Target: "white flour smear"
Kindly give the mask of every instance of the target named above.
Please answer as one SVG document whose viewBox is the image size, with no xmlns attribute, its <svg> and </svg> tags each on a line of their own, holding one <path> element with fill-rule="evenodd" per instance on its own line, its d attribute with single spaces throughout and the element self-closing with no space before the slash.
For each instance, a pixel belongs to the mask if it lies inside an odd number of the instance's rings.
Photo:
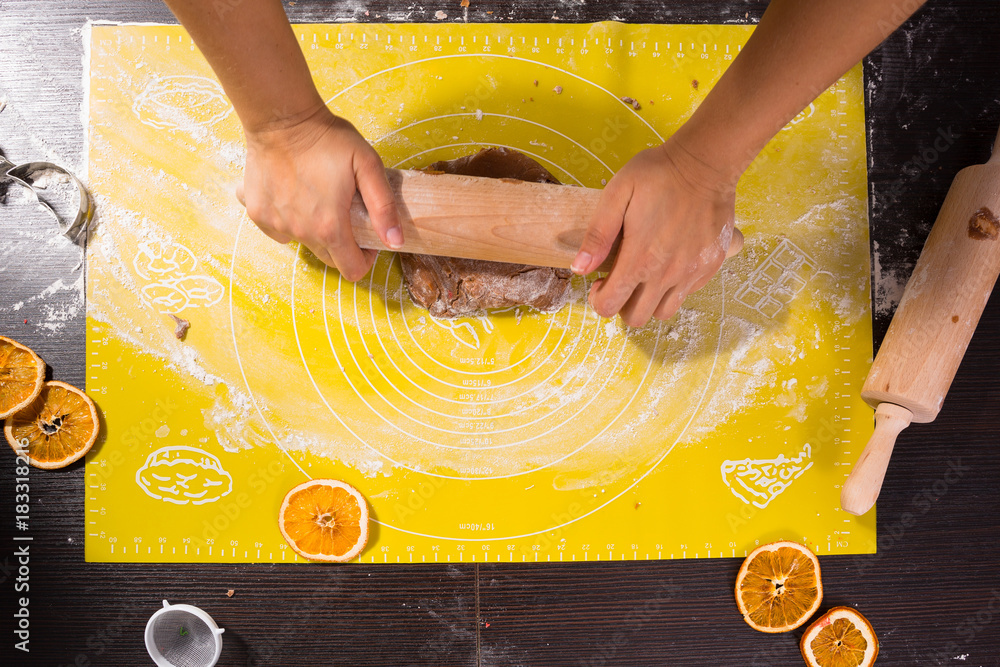
<svg viewBox="0 0 1000 667">
<path fill-rule="evenodd" d="M 885 269 L 882 265 L 879 244 L 875 241 L 872 255 L 874 286 L 874 306 L 876 314 L 885 316 L 892 313 L 901 300 L 908 278 L 908 272 L 899 269 L 891 270 Z"/>
</svg>

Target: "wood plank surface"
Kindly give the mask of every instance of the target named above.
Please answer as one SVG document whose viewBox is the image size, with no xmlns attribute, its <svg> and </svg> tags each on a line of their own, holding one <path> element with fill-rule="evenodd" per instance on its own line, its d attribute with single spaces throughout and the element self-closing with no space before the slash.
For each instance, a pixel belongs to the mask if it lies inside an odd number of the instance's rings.
<svg viewBox="0 0 1000 667">
<path fill-rule="evenodd" d="M 226 628 L 221 665 L 597 665 L 757 666 L 799 664 L 796 632 L 774 637 L 754 632 L 740 620 L 731 595 L 739 560 L 542 565 L 296 567 L 275 565 L 193 566 L 88 564 L 83 561 L 83 466 L 31 475 L 30 592 L 18 593 L 14 533 L 14 458 L 0 456 L 0 665 L 146 665 L 141 629 L 163 599 L 200 605 Z M 822 558 L 826 595 L 823 607 L 853 604 L 869 617 L 883 642 L 878 665 L 1000 665 L 1000 397 L 1000 296 L 993 295 L 937 421 L 901 433 L 878 506 L 879 554 L 872 556 Z M 892 291 L 907 278 L 955 172 L 986 160 L 1000 119 L 1000 5 L 996 0 L 933 0 L 866 61 L 876 345 L 892 317 Z M 0 10 L 0 134 L 0 149 L 13 160 L 46 159 L 78 170 L 83 163 L 81 27 L 86 19 L 174 22 L 160 2 L 72 2 L 68 0 L 1 0 Z M 49 362 L 53 378 L 83 385 L 84 316 L 79 249 L 67 244 L 38 242 L 34 230 L 54 223 L 23 202 L 0 203 L 0 332 L 30 344 Z M 766 2 L 631 1 L 518 3 L 472 0 L 468 21 L 591 21 L 752 23 L 759 19 Z M 437 9 L 461 17 L 458 0 L 427 5 L 386 1 L 331 3 L 302 0 L 285 5 L 293 21 L 433 21 Z M 30 654 L 14 651 L 15 602 L 22 594 L 30 597 Z"/>
</svg>

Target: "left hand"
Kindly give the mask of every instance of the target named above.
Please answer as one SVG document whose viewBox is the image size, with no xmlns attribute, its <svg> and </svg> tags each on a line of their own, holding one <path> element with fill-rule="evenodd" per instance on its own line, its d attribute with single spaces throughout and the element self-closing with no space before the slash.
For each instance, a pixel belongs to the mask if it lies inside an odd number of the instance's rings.
<svg viewBox="0 0 1000 667">
<path fill-rule="evenodd" d="M 596 281 L 590 291 L 589 302 L 601 317 L 612 317 L 619 312 L 628 326 L 642 327 L 652 318 L 666 320 L 674 315 L 688 295 L 706 285 L 721 266 L 733 235 L 735 212 L 735 181 L 723 177 L 671 139 L 662 145 L 642 151 L 630 160 L 607 184 L 573 267 L 574 272 L 583 275 L 595 270 L 605 259 L 620 231 L 624 228 L 622 243 L 614 266 L 606 278 Z"/>
</svg>

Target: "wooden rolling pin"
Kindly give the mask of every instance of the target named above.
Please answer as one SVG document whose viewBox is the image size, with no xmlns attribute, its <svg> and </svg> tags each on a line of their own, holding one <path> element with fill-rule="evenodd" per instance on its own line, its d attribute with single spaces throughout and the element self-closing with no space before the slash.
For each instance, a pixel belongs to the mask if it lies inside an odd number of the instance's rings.
<svg viewBox="0 0 1000 667">
<path fill-rule="evenodd" d="M 569 268 L 584 239 L 585 233 L 601 194 L 601 190 L 552 184 L 445 174 L 427 174 L 419 171 L 387 169 L 387 176 L 399 207 L 404 243 L 401 252 L 436 255 L 564 268 Z M 361 197 L 356 193 L 351 210 L 351 220 L 356 241 L 362 248 L 387 249 L 375 233 Z M 735 229 L 726 257 L 736 255 L 743 246 L 743 235 Z M 598 270 L 608 271 L 613 264 L 621 238 Z"/>
<path fill-rule="evenodd" d="M 968 167 L 957 174 L 931 231 L 862 390 L 862 398 L 876 409 L 875 432 L 842 488 L 841 503 L 843 509 L 858 516 L 868 511 L 877 499 L 897 435 L 912 422 L 923 423 L 935 420 L 1000 272 L 1000 134 L 987 164 Z"/>
</svg>

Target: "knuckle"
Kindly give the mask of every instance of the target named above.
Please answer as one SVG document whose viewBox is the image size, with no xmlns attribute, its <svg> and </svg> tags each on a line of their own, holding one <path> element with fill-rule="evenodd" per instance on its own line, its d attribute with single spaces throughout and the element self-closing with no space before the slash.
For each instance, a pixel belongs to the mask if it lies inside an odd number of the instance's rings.
<svg viewBox="0 0 1000 667">
<path fill-rule="evenodd" d="M 634 278 L 637 283 L 644 283 L 649 282 L 651 278 L 655 275 L 655 273 L 652 267 L 649 263 L 643 263 L 634 269 L 633 274 Z"/>
<path fill-rule="evenodd" d="M 269 223 L 269 219 L 268 210 L 263 203 L 255 199 L 251 199 L 246 202 L 246 212 L 249 218 L 257 224 L 272 227 Z"/>
<path fill-rule="evenodd" d="M 382 219 L 395 211 L 395 202 L 391 199 L 381 199 L 383 200 L 373 202 L 373 205 L 368 206 L 369 214 L 375 219 Z"/>
<path fill-rule="evenodd" d="M 675 312 L 674 308 L 660 308 L 654 313 L 655 319 L 662 321 L 666 321 L 672 318 Z"/>
<path fill-rule="evenodd" d="M 658 275 L 665 273 L 671 266 L 671 254 L 661 247 L 657 245 L 653 245 L 648 250 L 647 255 L 646 264 L 651 272 Z"/>
<path fill-rule="evenodd" d="M 348 247 L 347 238 L 343 232 L 341 225 L 331 221 L 321 225 L 321 230 L 319 233 L 320 240 L 331 252 L 343 250 Z"/>
<path fill-rule="evenodd" d="M 616 313 L 610 309 L 604 299 L 592 294 L 590 301 L 590 305 L 597 314 L 599 316 L 603 318 L 608 318 L 613 316 Z"/>
<path fill-rule="evenodd" d="M 614 317 L 618 312 L 612 308 L 604 306 L 597 311 L 600 316 L 604 319 L 609 319 Z"/>
<path fill-rule="evenodd" d="M 658 284 L 670 281 L 673 276 L 672 266 L 668 263 L 657 256 L 653 256 L 640 263 L 636 268 L 635 273 L 635 277 L 639 283 L 647 283 Z"/>
<path fill-rule="evenodd" d="M 337 246 L 342 249 L 352 249 L 359 248 L 354 238 L 352 228 L 349 223 L 339 223 L 335 223 L 335 235 Z"/>
<path fill-rule="evenodd" d="M 373 149 L 369 148 L 358 152 L 356 165 L 359 172 L 373 171 L 381 169 L 383 164 L 381 159 Z"/>
<path fill-rule="evenodd" d="M 305 229 L 298 225 L 290 224 L 284 224 L 279 228 L 275 228 L 280 232 L 308 246 L 312 246 L 319 245 L 313 235 L 309 234 L 309 230 Z"/>
<path fill-rule="evenodd" d="M 668 319 L 673 315 L 674 309 L 669 300 L 665 300 L 658 305 L 653 314 L 657 319 L 662 320 Z"/>
<path fill-rule="evenodd" d="M 338 266 L 338 269 L 344 278 L 351 282 L 355 282 L 361 279 L 367 271 L 362 267 L 352 264 L 345 263 L 342 267 Z"/>
<path fill-rule="evenodd" d="M 609 248 L 613 242 L 613 240 L 607 232 L 602 229 L 591 227 L 587 232 L 585 238 L 585 245 L 597 249 L 602 249 Z"/>
<path fill-rule="evenodd" d="M 622 318 L 628 326 L 635 328 L 640 328 L 646 323 L 647 319 L 638 314 L 634 313 L 627 314 L 623 314 Z"/>
<path fill-rule="evenodd" d="M 324 233 L 321 238 L 322 243 L 332 255 L 333 255 L 341 251 L 345 247 L 338 235 L 330 233 Z"/>
</svg>

